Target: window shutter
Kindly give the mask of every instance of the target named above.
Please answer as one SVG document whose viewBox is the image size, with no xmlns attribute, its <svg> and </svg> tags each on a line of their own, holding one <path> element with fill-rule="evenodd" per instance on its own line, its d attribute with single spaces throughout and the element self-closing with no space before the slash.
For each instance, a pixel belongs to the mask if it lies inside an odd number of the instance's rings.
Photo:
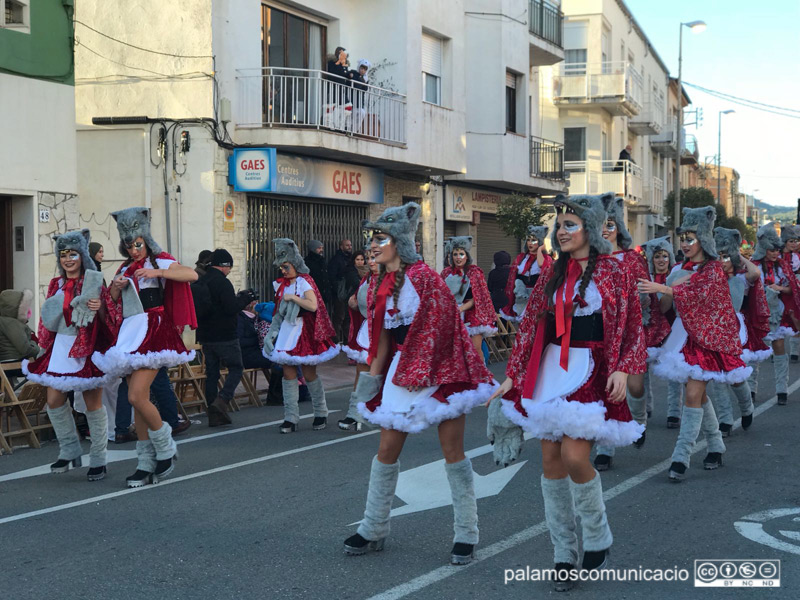
<svg viewBox="0 0 800 600">
<path fill-rule="evenodd" d="M 422 62 L 422 71 L 438 77 L 442 77 L 442 40 L 430 34 L 422 33 L 422 50 L 421 54 Z"/>
<path fill-rule="evenodd" d="M 588 48 L 588 24 L 585 22 L 566 22 L 564 25 L 564 47 L 566 50 L 575 49 L 581 49 Z"/>
<path fill-rule="evenodd" d="M 508 71 L 506 73 L 506 88 L 516 89 L 517 75 Z"/>
</svg>

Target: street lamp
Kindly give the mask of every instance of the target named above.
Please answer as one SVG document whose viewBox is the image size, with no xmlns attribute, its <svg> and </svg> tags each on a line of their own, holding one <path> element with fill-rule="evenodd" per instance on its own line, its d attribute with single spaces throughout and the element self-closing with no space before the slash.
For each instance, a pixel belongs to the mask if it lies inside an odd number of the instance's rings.
<svg viewBox="0 0 800 600">
<path fill-rule="evenodd" d="M 718 117 L 718 143 L 717 164 L 718 168 L 717 187 L 717 204 L 722 204 L 721 199 L 721 129 L 721 116 L 725 114 L 735 113 L 734 109 L 729 109 L 724 111 L 720 111 Z"/>
<path fill-rule="evenodd" d="M 682 83 L 682 42 L 683 28 L 688 27 L 694 34 L 702 33 L 706 28 L 706 23 L 697 19 L 696 21 L 684 22 L 680 23 L 679 32 L 679 61 L 677 89 L 678 99 L 677 138 L 675 158 L 675 167 L 673 177 L 674 200 L 673 237 L 673 241 L 677 248 L 677 228 L 680 222 L 680 158 L 682 150 L 683 141 L 682 128 L 683 130 Z"/>
</svg>

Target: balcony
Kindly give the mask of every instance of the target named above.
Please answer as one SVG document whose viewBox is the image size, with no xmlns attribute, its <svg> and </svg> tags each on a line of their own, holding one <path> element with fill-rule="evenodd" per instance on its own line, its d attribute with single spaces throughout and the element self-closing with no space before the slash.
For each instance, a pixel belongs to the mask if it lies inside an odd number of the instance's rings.
<svg viewBox="0 0 800 600">
<path fill-rule="evenodd" d="M 655 152 L 664 156 L 674 158 L 677 146 L 677 120 L 674 116 L 670 118 L 660 133 L 651 136 L 650 141 L 651 149 Z"/>
<path fill-rule="evenodd" d="M 406 145 L 406 97 L 393 91 L 351 81 L 322 71 L 314 70 L 266 67 L 258 69 L 237 70 L 238 109 L 236 126 L 243 128 L 292 128 L 326 130 L 340 134 L 395 145 Z"/>
<path fill-rule="evenodd" d="M 573 63 L 560 65 L 554 79 L 554 103 L 561 107 L 595 107 L 607 110 L 611 115 L 632 117 L 639 114 L 643 107 L 643 89 L 641 76 L 628 62 L 606 62 L 604 63 Z"/>
<path fill-rule="evenodd" d="M 637 204 L 629 206 L 629 211 L 637 213 L 649 213 L 659 215 L 663 213 L 664 188 L 662 179 L 654 177 L 645 183 L 643 190 L 643 196 L 641 201 Z"/>
<path fill-rule="evenodd" d="M 565 161 L 565 168 L 569 175 L 569 194 L 598 194 L 610 191 L 624 198 L 630 206 L 640 204 L 643 198 L 642 171 L 640 167 L 629 161 L 610 160 L 592 161 Z"/>
<path fill-rule="evenodd" d="M 661 133 L 664 123 L 664 99 L 658 96 L 654 96 L 651 92 L 646 99 L 642 109 L 639 114 L 631 118 L 628 125 L 629 129 L 638 135 L 656 135 Z"/>
<path fill-rule="evenodd" d="M 688 165 L 697 166 L 699 163 L 699 154 L 696 137 L 692 134 L 686 134 L 685 129 L 683 132 L 683 146 L 681 152 L 680 161 L 681 165 Z"/>
<path fill-rule="evenodd" d="M 530 171 L 531 177 L 562 181 L 564 180 L 563 145 L 558 143 L 531 136 L 530 139 Z"/>
<path fill-rule="evenodd" d="M 563 24 L 564 16 L 558 5 L 544 0 L 530 0 L 528 17 L 529 29 L 531 36 L 531 65 L 536 67 L 556 64 L 564 60 L 563 37 Z"/>
</svg>

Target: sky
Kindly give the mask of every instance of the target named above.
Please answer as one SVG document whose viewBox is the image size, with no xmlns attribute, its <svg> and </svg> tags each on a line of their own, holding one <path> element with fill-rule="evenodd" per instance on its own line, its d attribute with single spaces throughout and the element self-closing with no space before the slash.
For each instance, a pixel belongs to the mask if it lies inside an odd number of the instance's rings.
<svg viewBox="0 0 800 600">
<path fill-rule="evenodd" d="M 683 44 L 683 81 L 747 99 L 800 111 L 800 0 L 624 0 L 673 76 L 677 77 L 678 67 L 679 23 L 697 20 L 704 20 L 708 27 L 703 33 L 695 34 L 684 27 Z M 719 99 L 693 88 L 684 86 L 693 104 L 689 109 L 703 107 L 703 122 L 701 128 L 688 127 L 687 132 L 697 135 L 700 160 L 717 154 L 719 111 L 734 109 L 735 113 L 722 115 L 722 164 L 736 169 L 740 175 L 740 192 L 754 193 L 758 199 L 777 205 L 795 206 L 800 195 L 800 118 L 790 118 L 759 111 Z"/>
</svg>

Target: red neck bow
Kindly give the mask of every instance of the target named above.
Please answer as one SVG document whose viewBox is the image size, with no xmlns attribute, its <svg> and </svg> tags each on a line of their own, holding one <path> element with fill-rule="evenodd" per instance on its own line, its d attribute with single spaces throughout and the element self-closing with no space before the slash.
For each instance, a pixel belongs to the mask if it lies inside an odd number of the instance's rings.
<svg viewBox="0 0 800 600">
<path fill-rule="evenodd" d="M 145 264 L 148 258 L 149 257 L 145 257 L 137 261 L 130 263 L 125 269 L 123 275 L 133 281 L 135 286 L 138 291 L 139 287 L 139 283 L 138 279 L 134 276 L 136 272 L 140 269 L 145 268 Z"/>
<path fill-rule="evenodd" d="M 78 279 L 74 279 L 66 279 L 66 280 L 62 289 L 64 297 L 63 306 L 63 313 L 66 326 L 71 326 L 71 320 L 72 310 L 71 303 L 75 296 Z"/>
<path fill-rule="evenodd" d="M 697 264 L 700 264 L 691 261 L 687 261 L 682 265 L 682 269 L 685 270 L 690 271 L 694 271 Z"/>
<path fill-rule="evenodd" d="M 293 282 L 287 278 L 282 277 L 275 280 L 279 283 L 279 287 L 276 292 L 275 299 L 274 315 L 277 311 L 285 291 L 285 288 Z"/>
<path fill-rule="evenodd" d="M 523 275 L 527 274 L 532 267 L 534 262 L 537 258 L 536 254 L 531 254 L 529 253 L 524 263 L 523 269 L 521 274 Z"/>
<path fill-rule="evenodd" d="M 375 312 L 372 318 L 372 326 L 367 364 L 371 364 L 377 354 L 381 332 L 382 331 L 388 298 L 393 294 L 395 285 L 396 272 L 391 272 L 386 274 L 376 292 Z"/>
<path fill-rule="evenodd" d="M 775 262 L 763 261 L 765 285 L 772 285 L 776 283 L 776 275 Z"/>
</svg>

